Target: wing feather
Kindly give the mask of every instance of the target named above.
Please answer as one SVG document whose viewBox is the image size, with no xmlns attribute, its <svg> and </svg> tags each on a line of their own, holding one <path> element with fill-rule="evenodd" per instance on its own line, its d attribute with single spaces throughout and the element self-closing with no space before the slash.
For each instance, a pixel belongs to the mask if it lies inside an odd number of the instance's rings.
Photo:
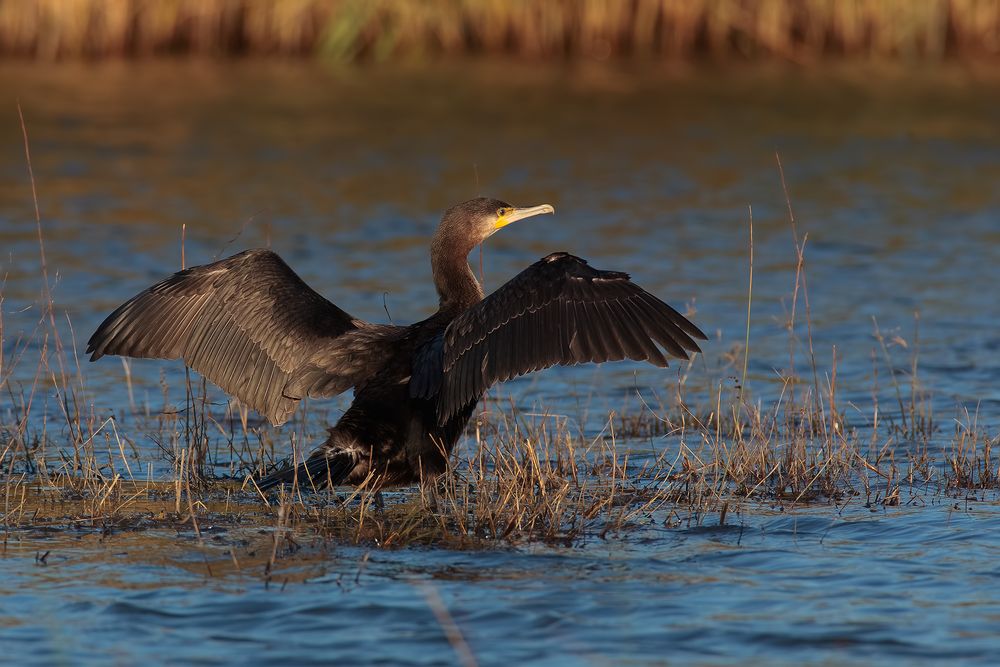
<svg viewBox="0 0 1000 667">
<path fill-rule="evenodd" d="M 607 361 L 619 361 L 626 358 L 626 350 L 620 334 L 621 325 L 612 320 L 610 314 L 609 302 L 595 303 L 593 307 L 601 321 L 603 336 L 610 354 Z"/>
<path fill-rule="evenodd" d="M 224 381 L 231 385 L 239 386 L 245 383 L 244 376 L 248 359 L 250 355 L 252 342 L 248 337 L 245 337 L 230 348 L 229 356 L 227 361 L 228 371 Z"/>
<path fill-rule="evenodd" d="M 630 343 L 627 355 L 630 359 L 646 361 L 660 367 L 667 367 L 667 362 L 657 346 L 644 332 L 644 328 L 633 313 L 618 299 L 612 302 L 617 321 L 621 322 L 621 331 L 623 335 Z"/>
<path fill-rule="evenodd" d="M 565 363 L 569 364 L 580 363 L 586 358 L 587 352 L 583 349 L 586 344 L 585 339 L 585 335 L 582 335 L 577 324 L 577 312 L 576 305 L 573 301 L 568 301 L 564 304 L 567 318 L 567 330 L 570 336 L 566 350 L 566 356 Z"/>
<path fill-rule="evenodd" d="M 577 326 L 578 341 L 580 344 L 580 352 L 577 358 L 578 363 L 584 363 L 592 359 L 599 359 L 603 357 L 594 338 L 594 331 L 592 327 L 592 323 L 588 321 L 586 307 L 586 303 L 578 300 L 573 303 L 575 314 L 575 319 Z"/>
<path fill-rule="evenodd" d="M 690 358 L 684 348 L 675 338 L 672 334 L 671 328 L 648 303 L 641 299 L 633 299 L 631 304 L 639 318 L 648 336 L 659 344 L 673 356 L 684 359 Z"/>
<path fill-rule="evenodd" d="M 472 402 L 477 401 L 491 384 L 552 365 L 632 359 L 666 367 L 666 354 L 688 360 L 690 352 L 701 352 L 694 339 L 707 339 L 700 329 L 669 306 L 631 281 L 627 274 L 593 269 L 584 260 L 565 253 L 554 253 L 527 268 L 510 281 L 452 321 L 445 332 L 441 354 L 443 377 L 437 394 L 439 423 L 443 423 Z M 428 398 L 424 383 L 418 391 Z"/>
<path fill-rule="evenodd" d="M 668 329 L 672 332 L 678 342 L 686 349 L 690 351 L 697 351 L 692 347 L 698 347 L 688 330 L 690 323 L 674 309 L 651 294 L 645 293 L 640 296 L 641 300 L 658 316 L 658 320 Z M 699 331 L 695 330 L 694 336 L 704 335 Z"/>
<path fill-rule="evenodd" d="M 695 341 L 675 322 L 670 313 L 665 312 L 661 306 L 667 306 L 650 295 L 646 295 L 638 300 L 649 317 L 649 321 L 658 324 L 660 342 L 674 355 L 683 359 L 689 359 L 688 351 L 694 352 L 700 351 Z"/>
<path fill-rule="evenodd" d="M 303 395 L 285 390 L 297 371 L 337 346 L 339 338 L 369 325 L 355 319 L 308 287 L 277 254 L 265 249 L 250 250 L 214 263 L 183 270 L 138 294 L 109 315 L 90 339 L 87 347 L 93 361 L 107 354 L 147 358 L 183 358 L 186 364 L 275 423 L 285 422 Z M 335 376 L 343 370 L 334 365 L 320 368 L 323 373 Z"/>
</svg>

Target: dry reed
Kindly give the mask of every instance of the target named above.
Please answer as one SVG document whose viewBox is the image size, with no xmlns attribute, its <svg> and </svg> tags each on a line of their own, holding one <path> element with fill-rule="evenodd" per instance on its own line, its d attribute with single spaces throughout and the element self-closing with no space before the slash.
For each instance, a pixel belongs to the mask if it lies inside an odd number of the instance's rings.
<svg viewBox="0 0 1000 667">
<path fill-rule="evenodd" d="M 543 3 L 526 0 L 434 0 L 407 2 L 396 0 L 49 0 L 0 0 L 0 54 L 41 59 L 127 57 L 163 54 L 254 55 L 306 55 L 320 53 L 342 61 L 399 59 L 434 55 L 509 54 L 532 59 L 634 57 L 662 59 L 709 57 L 808 59 L 836 55 L 889 58 L 995 57 L 1000 54 L 1000 3 L 995 0 L 651 0 L 561 0 Z"/>
</svg>

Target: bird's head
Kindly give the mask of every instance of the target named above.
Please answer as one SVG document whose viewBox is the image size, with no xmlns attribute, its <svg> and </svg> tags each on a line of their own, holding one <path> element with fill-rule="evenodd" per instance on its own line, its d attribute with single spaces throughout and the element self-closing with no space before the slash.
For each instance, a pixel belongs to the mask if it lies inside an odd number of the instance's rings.
<svg viewBox="0 0 1000 667">
<path fill-rule="evenodd" d="M 470 249 L 484 240 L 503 227 L 514 222 L 537 215 L 554 213 L 553 205 L 545 204 L 529 207 L 516 207 L 500 200 L 489 198 L 476 198 L 451 207 L 445 212 L 441 225 L 441 229 L 466 239 Z"/>
</svg>

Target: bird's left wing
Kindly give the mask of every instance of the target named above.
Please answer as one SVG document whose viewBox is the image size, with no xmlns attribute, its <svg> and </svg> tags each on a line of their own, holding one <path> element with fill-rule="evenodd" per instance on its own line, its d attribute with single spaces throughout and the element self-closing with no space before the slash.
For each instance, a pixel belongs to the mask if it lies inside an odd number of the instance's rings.
<svg viewBox="0 0 1000 667">
<path fill-rule="evenodd" d="M 108 316 L 87 342 L 92 361 L 109 354 L 140 358 L 183 359 L 186 364 L 278 425 L 287 421 L 304 396 L 331 396 L 356 384 L 358 374 L 349 365 L 327 365 L 323 377 L 311 377 L 298 394 L 288 383 L 313 369 L 312 358 L 346 346 L 374 327 L 353 317 L 311 289 L 276 253 L 266 249 L 254 249 L 205 265 L 188 268 L 142 291 Z"/>
<path fill-rule="evenodd" d="M 443 334 L 442 349 L 442 377 L 437 393 L 439 423 L 444 423 L 470 402 L 478 399 L 493 383 L 551 366 L 630 359 L 667 367 L 666 355 L 689 359 L 689 352 L 701 352 L 694 339 L 707 339 L 701 330 L 670 306 L 632 282 L 626 273 L 596 270 L 581 259 L 566 253 L 553 253 L 532 265 L 454 320 Z M 431 394 L 428 386 L 417 393 Z"/>
</svg>

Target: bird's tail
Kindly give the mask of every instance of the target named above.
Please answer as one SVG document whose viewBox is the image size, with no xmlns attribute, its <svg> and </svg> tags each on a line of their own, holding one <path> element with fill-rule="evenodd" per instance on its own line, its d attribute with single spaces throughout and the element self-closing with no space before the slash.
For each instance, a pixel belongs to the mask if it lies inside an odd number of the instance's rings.
<svg viewBox="0 0 1000 667">
<path fill-rule="evenodd" d="M 302 489 L 318 489 L 340 485 L 344 482 L 357 463 L 355 456 L 349 452 L 320 450 L 310 455 L 306 460 L 295 466 L 289 466 L 276 471 L 260 479 L 256 483 L 260 490 L 265 491 L 286 484 L 290 486 L 296 484 Z"/>
</svg>

